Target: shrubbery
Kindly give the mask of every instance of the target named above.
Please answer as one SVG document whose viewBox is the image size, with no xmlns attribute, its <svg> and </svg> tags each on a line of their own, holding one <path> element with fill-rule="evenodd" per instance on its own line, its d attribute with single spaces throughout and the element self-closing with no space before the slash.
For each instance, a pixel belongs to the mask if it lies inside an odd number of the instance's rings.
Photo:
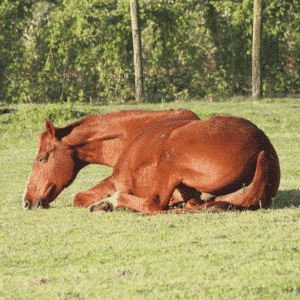
<svg viewBox="0 0 300 300">
<path fill-rule="evenodd" d="M 50 104 L 45 105 L 40 105 L 37 107 L 25 106 L 19 107 L 19 109 L 13 113 L 9 121 L 9 123 L 15 126 L 22 128 L 32 128 L 43 125 L 44 126 L 45 121 L 45 117 L 47 117 L 55 124 L 64 123 L 69 120 L 74 120 L 81 117 L 81 114 L 76 112 L 73 108 L 71 104 L 64 105 Z"/>
<path fill-rule="evenodd" d="M 74 110 L 73 104 L 71 103 L 63 104 L 49 103 L 46 105 L 42 104 L 28 105 L 19 105 L 3 118 L 3 115 L 0 124 L 0 149 L 8 148 L 9 145 L 21 143 L 26 144 L 32 136 L 32 132 L 36 132 L 40 133 L 45 130 L 45 117 L 50 118 L 55 127 L 62 127 L 66 125 L 66 123 L 70 123 L 85 116 L 85 113 Z"/>
<path fill-rule="evenodd" d="M 30 102 L 44 103 L 69 101 L 94 102 L 123 102 L 134 98 L 134 74 L 132 40 L 129 4 L 129 0 L 63 0 L 55 4 L 51 2 L 39 2 L 27 10 L 18 2 L 12 3 L 6 0 L 0 5 L 0 26 L 5 29 L 0 35 L 6 46 L 0 50 L 5 65 L 0 79 L 4 83 L 1 88 L 1 97 L 15 103 Z M 192 0 L 140 0 L 140 8 L 145 86 L 145 101 L 154 102 L 191 97 L 195 98 L 208 97 L 225 94 L 236 94 L 248 93 L 251 89 L 251 65 L 253 0 L 235 1 L 213 0 L 208 1 Z M 264 92 L 300 92 L 299 72 L 300 60 L 300 24 L 297 18 L 300 11 L 300 0 L 295 0 L 292 4 L 265 0 L 264 37 L 265 45 L 263 55 Z M 12 19 L 16 11 L 20 12 L 17 22 Z"/>
</svg>

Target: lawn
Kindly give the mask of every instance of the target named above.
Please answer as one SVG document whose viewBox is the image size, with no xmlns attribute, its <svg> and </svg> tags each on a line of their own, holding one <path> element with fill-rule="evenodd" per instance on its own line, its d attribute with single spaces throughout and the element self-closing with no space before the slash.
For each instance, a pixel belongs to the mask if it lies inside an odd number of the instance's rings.
<svg viewBox="0 0 300 300">
<path fill-rule="evenodd" d="M 225 102 L 194 102 L 133 105 L 92 106 L 86 105 L 63 106 L 55 105 L 44 106 L 30 105 L 7 106 L 13 113 L 0 115 L 0 189 L 2 193 L 0 203 L 0 299 L 300 299 L 300 209 L 300 103 L 300 99 L 264 99 L 256 101 L 236 98 Z M 90 213 L 88 209 L 74 208 L 73 201 L 76 194 L 92 187 L 111 174 L 111 168 L 95 165 L 88 166 L 81 171 L 72 185 L 61 193 L 48 210 L 23 211 L 21 199 L 37 150 L 36 146 L 37 138 L 45 128 L 44 117 L 49 115 L 55 126 L 63 126 L 90 114 L 131 108 L 161 110 L 172 108 L 184 108 L 192 110 L 203 119 L 216 115 L 234 115 L 244 117 L 253 122 L 267 134 L 276 149 L 281 164 L 281 184 L 270 209 L 251 212 L 231 212 L 216 214 L 159 215 L 143 217 L 135 213 L 124 212 L 104 213 Z"/>
</svg>

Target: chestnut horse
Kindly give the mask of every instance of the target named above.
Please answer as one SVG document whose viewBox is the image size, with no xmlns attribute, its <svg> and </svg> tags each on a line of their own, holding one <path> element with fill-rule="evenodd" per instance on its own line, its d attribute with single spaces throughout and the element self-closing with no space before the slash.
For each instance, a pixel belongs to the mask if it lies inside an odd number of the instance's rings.
<svg viewBox="0 0 300 300">
<path fill-rule="evenodd" d="M 133 139 L 159 120 L 176 120 L 179 122 L 182 120 L 199 120 L 196 114 L 190 111 L 181 109 L 177 110 L 170 109 L 168 111 L 130 110 L 88 116 L 63 128 L 54 127 L 50 120 L 46 117 L 46 129 L 39 138 L 38 143 L 38 152 L 23 196 L 24 208 L 29 209 L 36 207 L 48 208 L 49 204 L 58 196 L 61 191 L 72 183 L 81 169 L 88 164 L 97 164 L 106 165 L 111 167 L 115 166 L 121 153 L 127 148 Z M 85 194 L 88 199 L 92 193 L 95 195 L 101 191 L 102 187 L 106 187 L 106 179 L 89 191 L 81 193 L 82 198 Z"/>
<path fill-rule="evenodd" d="M 215 211 L 228 210 L 233 205 L 238 209 L 256 209 L 269 206 L 278 189 L 280 177 L 279 161 L 276 152 L 266 135 L 252 123 L 242 118 L 232 117 L 213 117 L 207 120 L 199 120 L 192 112 L 181 110 L 162 112 L 152 112 L 130 111 L 91 116 L 63 128 L 54 128 L 50 120 L 46 119 L 46 130 L 39 139 L 39 149 L 27 187 L 24 203 L 25 208 L 40 207 L 47 207 L 65 187 L 72 183 L 80 169 L 91 162 L 114 166 L 113 174 L 88 191 L 77 194 L 73 206 L 91 207 L 92 212 L 102 206 L 101 200 L 106 194 L 114 196 L 109 199 L 116 207 L 126 207 L 147 214 L 168 212 L 170 205 L 180 202 L 186 202 L 186 209 L 193 211 L 208 209 Z M 148 120 L 146 115 L 151 113 L 158 116 Z M 145 113 L 144 120 L 139 117 Z"/>
</svg>

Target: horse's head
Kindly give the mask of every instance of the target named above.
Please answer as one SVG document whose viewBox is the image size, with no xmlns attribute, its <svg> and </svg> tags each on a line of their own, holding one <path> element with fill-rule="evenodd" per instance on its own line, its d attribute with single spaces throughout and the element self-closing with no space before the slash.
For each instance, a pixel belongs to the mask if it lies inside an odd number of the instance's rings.
<svg viewBox="0 0 300 300">
<path fill-rule="evenodd" d="M 78 159 L 76 150 L 65 143 L 56 135 L 56 129 L 48 118 L 45 118 L 46 122 L 46 131 L 42 133 L 39 139 L 38 144 L 39 149 L 34 162 L 33 166 L 23 197 L 24 209 L 28 210 L 35 208 L 48 208 L 50 203 L 58 196 L 61 191 L 72 183 L 81 168 L 80 163 Z"/>
</svg>

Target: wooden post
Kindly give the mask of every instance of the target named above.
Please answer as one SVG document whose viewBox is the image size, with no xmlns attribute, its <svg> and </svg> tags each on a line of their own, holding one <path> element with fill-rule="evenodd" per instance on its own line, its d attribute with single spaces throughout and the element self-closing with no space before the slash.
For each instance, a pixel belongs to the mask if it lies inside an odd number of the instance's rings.
<svg viewBox="0 0 300 300">
<path fill-rule="evenodd" d="M 136 101 L 139 101 L 143 96 L 143 76 L 142 55 L 141 38 L 139 24 L 139 7 L 138 0 L 130 0 L 131 22 L 132 29 L 133 45 L 134 57 L 135 79 L 135 97 Z"/>
<path fill-rule="evenodd" d="M 261 62 L 261 50 L 262 28 L 262 0 L 254 0 L 253 17 L 253 36 L 252 59 L 252 97 L 257 99 L 262 96 Z"/>
</svg>

